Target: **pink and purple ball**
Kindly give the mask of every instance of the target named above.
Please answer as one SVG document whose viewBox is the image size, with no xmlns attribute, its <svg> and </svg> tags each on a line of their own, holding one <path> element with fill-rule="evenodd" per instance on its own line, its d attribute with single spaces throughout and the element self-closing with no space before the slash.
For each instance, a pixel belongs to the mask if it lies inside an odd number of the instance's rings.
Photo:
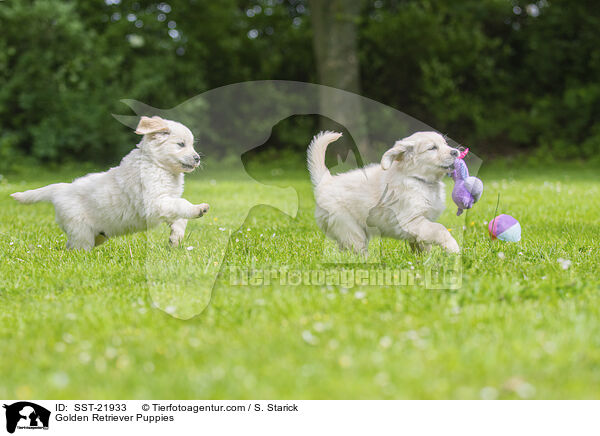
<svg viewBox="0 0 600 436">
<path fill-rule="evenodd" d="M 519 222 L 514 217 L 505 214 L 501 214 L 489 222 L 488 230 L 491 238 L 509 242 L 518 242 L 521 238 L 521 228 Z"/>
</svg>

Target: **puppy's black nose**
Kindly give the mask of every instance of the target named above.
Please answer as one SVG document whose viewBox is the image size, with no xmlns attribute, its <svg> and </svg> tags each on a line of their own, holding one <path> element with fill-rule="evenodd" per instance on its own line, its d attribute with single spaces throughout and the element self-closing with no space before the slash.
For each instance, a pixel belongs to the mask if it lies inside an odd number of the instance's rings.
<svg viewBox="0 0 600 436">
<path fill-rule="evenodd" d="M 458 157 L 459 155 L 459 151 L 455 149 L 452 149 L 450 153 L 452 157 Z"/>
<path fill-rule="evenodd" d="M 200 161 L 201 159 L 199 155 L 197 153 L 194 157 L 194 159 L 195 163 L 201 162 Z"/>
</svg>

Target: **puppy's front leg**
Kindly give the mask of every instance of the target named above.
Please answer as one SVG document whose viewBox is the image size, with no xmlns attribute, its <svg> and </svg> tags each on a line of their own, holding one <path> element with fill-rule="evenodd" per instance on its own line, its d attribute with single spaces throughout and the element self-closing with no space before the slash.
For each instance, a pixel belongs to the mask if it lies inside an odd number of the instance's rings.
<svg viewBox="0 0 600 436">
<path fill-rule="evenodd" d="M 445 249 L 448 253 L 459 253 L 460 249 L 457 243 L 446 228 L 442 224 L 438 223 L 432 222 L 423 217 L 415 220 L 408 224 L 407 227 L 408 232 L 415 236 L 418 244 L 429 244 L 434 243 L 439 245 Z"/>
<path fill-rule="evenodd" d="M 179 219 L 192 219 L 202 217 L 209 209 L 209 205 L 205 203 L 194 205 L 182 198 L 162 199 L 156 206 L 155 210 L 161 218 L 169 222 L 174 222 Z"/>
<path fill-rule="evenodd" d="M 178 219 L 170 224 L 171 232 L 169 240 L 170 244 L 174 247 L 177 247 L 183 239 L 188 220 L 184 219 Z"/>
</svg>

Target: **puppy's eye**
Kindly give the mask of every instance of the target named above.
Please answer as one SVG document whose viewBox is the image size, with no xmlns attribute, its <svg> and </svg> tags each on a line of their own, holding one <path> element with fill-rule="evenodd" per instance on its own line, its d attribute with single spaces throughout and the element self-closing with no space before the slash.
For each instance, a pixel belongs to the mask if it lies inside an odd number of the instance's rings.
<svg viewBox="0 0 600 436">
<path fill-rule="evenodd" d="M 438 150 L 438 146 L 436 145 L 434 145 L 428 149 L 431 151 L 432 150 Z"/>
<path fill-rule="evenodd" d="M 178 146 L 182 148 L 186 147 L 185 146 L 185 143 L 181 142 L 177 144 L 179 145 Z"/>
</svg>

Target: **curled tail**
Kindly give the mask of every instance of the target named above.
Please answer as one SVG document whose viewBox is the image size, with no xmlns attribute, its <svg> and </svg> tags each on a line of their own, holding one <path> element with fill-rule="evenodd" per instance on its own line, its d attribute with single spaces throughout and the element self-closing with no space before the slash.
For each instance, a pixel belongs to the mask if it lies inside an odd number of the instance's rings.
<svg viewBox="0 0 600 436">
<path fill-rule="evenodd" d="M 308 168 L 313 185 L 317 186 L 320 182 L 323 176 L 331 174 L 325 164 L 325 155 L 327 147 L 330 143 L 335 141 L 343 135 L 337 132 L 325 131 L 314 136 L 308 148 L 307 155 L 307 160 Z"/>
<path fill-rule="evenodd" d="M 10 196 L 20 202 L 25 204 L 29 204 L 44 201 L 51 202 L 56 191 L 67 184 L 61 183 L 59 184 L 54 184 L 50 185 L 37 189 L 14 193 Z"/>
</svg>

